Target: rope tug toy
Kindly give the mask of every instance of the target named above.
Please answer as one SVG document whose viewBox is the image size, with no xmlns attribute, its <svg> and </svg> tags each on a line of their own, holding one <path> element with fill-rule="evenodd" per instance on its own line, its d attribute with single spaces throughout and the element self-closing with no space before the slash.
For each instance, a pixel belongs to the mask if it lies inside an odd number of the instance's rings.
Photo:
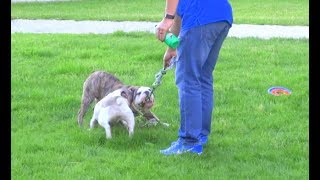
<svg viewBox="0 0 320 180">
<path fill-rule="evenodd" d="M 176 57 L 173 57 L 170 62 L 169 66 L 166 68 L 161 69 L 156 75 L 155 73 L 155 79 L 154 83 L 153 83 L 151 88 L 151 92 L 147 98 L 148 100 L 154 92 L 157 87 L 160 86 L 163 75 L 165 75 L 167 71 L 168 70 L 172 69 L 175 65 L 176 61 Z"/>
</svg>

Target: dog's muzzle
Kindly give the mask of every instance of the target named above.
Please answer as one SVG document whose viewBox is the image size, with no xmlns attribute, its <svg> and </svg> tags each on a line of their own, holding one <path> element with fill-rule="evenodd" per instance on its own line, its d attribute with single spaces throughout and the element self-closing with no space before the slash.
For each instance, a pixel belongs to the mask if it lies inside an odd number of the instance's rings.
<svg viewBox="0 0 320 180">
<path fill-rule="evenodd" d="M 152 88 L 150 92 L 148 91 L 146 91 L 146 95 L 147 95 L 146 99 L 149 100 L 151 99 L 151 97 L 153 94 L 154 89 Z"/>
<path fill-rule="evenodd" d="M 154 96 L 151 91 L 147 91 L 143 92 L 145 95 L 145 97 L 139 105 L 141 107 L 147 108 L 151 108 L 153 106 L 154 102 Z"/>
</svg>

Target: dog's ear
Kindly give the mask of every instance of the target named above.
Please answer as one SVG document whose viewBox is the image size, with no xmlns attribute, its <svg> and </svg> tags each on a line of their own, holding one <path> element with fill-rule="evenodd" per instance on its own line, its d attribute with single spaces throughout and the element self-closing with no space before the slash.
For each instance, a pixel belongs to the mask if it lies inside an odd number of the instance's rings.
<svg viewBox="0 0 320 180">
<path fill-rule="evenodd" d="M 122 89 L 124 90 L 121 90 L 121 96 L 127 99 L 128 99 L 129 94 L 128 93 L 126 89 Z"/>
<path fill-rule="evenodd" d="M 128 101 L 130 105 L 131 104 L 135 96 L 136 90 L 136 88 L 134 87 L 128 86 L 124 88 L 123 89 L 121 92 L 121 96 L 125 97 Z"/>
<path fill-rule="evenodd" d="M 130 86 L 129 85 L 128 90 L 132 92 L 133 96 L 134 98 L 138 89 L 138 87 L 134 86 Z"/>
</svg>

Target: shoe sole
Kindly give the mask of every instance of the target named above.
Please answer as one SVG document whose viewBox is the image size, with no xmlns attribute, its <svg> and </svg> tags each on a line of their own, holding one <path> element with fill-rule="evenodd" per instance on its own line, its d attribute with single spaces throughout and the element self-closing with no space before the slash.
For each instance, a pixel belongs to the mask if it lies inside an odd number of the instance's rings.
<svg viewBox="0 0 320 180">
<path fill-rule="evenodd" d="M 201 152 L 194 152 L 190 149 L 191 150 L 180 151 L 182 152 L 179 151 L 175 153 L 168 153 L 168 154 L 164 152 L 162 151 L 164 150 L 160 150 L 160 153 L 166 155 L 177 155 L 181 154 L 190 153 L 200 155 L 203 153 Z"/>
</svg>

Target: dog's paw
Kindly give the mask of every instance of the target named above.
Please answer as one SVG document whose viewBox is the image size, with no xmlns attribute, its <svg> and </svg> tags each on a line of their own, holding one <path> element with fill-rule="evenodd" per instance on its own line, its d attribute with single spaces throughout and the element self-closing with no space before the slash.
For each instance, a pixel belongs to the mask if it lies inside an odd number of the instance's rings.
<svg viewBox="0 0 320 180">
<path fill-rule="evenodd" d="M 157 119 L 153 118 L 147 121 L 148 126 L 156 126 L 158 123 Z"/>
<path fill-rule="evenodd" d="M 155 118 L 153 118 L 149 120 L 148 119 L 146 123 L 141 126 L 142 127 L 148 127 L 155 126 L 159 123 L 158 122 Z"/>
</svg>

